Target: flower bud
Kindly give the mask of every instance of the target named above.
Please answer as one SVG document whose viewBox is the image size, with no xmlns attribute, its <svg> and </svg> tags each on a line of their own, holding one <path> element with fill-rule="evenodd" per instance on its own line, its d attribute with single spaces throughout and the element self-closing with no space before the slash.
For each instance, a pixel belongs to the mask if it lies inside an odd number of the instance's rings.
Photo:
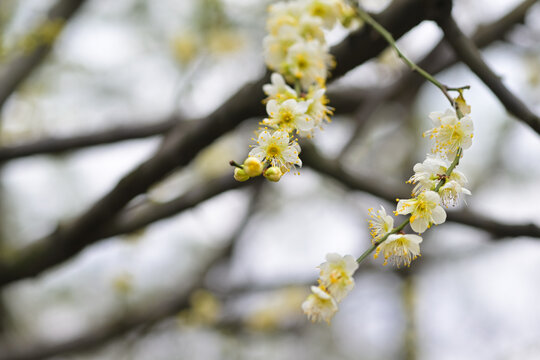
<svg viewBox="0 0 540 360">
<path fill-rule="evenodd" d="M 235 168 L 234 175 L 234 179 L 240 182 L 242 182 L 246 181 L 250 178 L 243 169 L 239 168 Z"/>
<path fill-rule="evenodd" d="M 244 162 L 244 168 L 245 174 L 246 174 L 250 177 L 255 177 L 261 175 L 261 174 L 263 170 L 263 166 L 261 162 L 256 158 L 254 157 L 248 157 Z"/>
<path fill-rule="evenodd" d="M 283 174 L 279 167 L 270 167 L 264 172 L 264 176 L 269 180 L 274 182 L 278 182 Z"/>
</svg>

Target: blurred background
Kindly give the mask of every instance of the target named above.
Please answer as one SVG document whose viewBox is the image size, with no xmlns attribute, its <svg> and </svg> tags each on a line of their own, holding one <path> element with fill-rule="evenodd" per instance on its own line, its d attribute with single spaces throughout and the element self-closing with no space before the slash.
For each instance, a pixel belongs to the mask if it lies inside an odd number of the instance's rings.
<svg viewBox="0 0 540 360">
<path fill-rule="evenodd" d="M 371 258 L 358 269 L 354 291 L 342 303 L 331 325 L 310 323 L 299 308 L 318 276 L 317 268 L 329 251 L 358 256 L 370 245 L 367 208 L 394 205 L 306 166 L 299 176 L 286 175 L 278 184 L 254 182 L 239 189 L 217 187 L 214 194 L 198 199 L 197 193 L 233 176 L 228 160 L 244 160 L 260 119 L 247 119 L 199 153 L 189 165 L 173 173 L 127 206 L 133 212 L 183 199 L 185 204 L 145 225 L 104 238 L 37 276 L 5 285 L 0 306 L 0 359 L 360 359 L 540 359 L 540 246 L 538 236 L 510 236 L 450 221 L 425 233 L 421 256 L 409 269 L 396 270 Z M 1 107 L 0 150 L 46 140 L 168 124 L 177 117 L 188 123 L 211 113 L 247 82 L 259 79 L 265 72 L 262 47 L 268 1 L 228 0 L 87 0 L 65 20 L 47 20 L 49 10 L 62 1 L 44 0 L 5 0 L 0 2 L 0 79 L 7 79 L 18 59 L 29 57 L 44 46 L 52 48 L 42 63 L 28 71 L 28 78 L 5 98 Z M 431 144 L 420 135 L 431 127 L 428 113 L 446 109 L 447 101 L 432 84 L 413 84 L 366 111 L 365 99 L 378 99 L 379 92 L 410 73 L 389 49 L 333 83 L 329 89 L 330 105 L 336 107 L 336 117 L 306 148 L 359 177 L 381 180 L 389 193 L 400 193 L 416 162 L 422 162 Z M 140 136 L 134 139 L 58 153 L 5 158 L 0 172 L 0 258 L 8 259 L 82 213 L 114 187 L 121 178 L 158 149 L 162 136 Z M 495 96 L 464 64 L 447 66 L 437 77 L 450 86 L 472 86 L 464 95 L 472 109 L 476 138 L 460 164 L 473 192 L 454 212 L 470 211 L 502 224 L 540 224 L 540 141 L 537 133 L 508 114 Z M 520 19 L 482 48 L 483 57 L 513 93 L 540 115 L 540 4 L 528 0 Z M 454 0 L 453 17 L 469 36 L 496 23 L 523 2 L 518 0 Z M 401 38 L 397 44 L 414 60 L 421 60 L 443 37 L 436 23 L 425 21 Z M 363 0 L 361 4 L 374 13 L 385 10 L 390 1 Z M 336 44 L 349 34 L 341 27 L 326 34 L 330 44 Z M 357 98 L 343 111 L 338 107 L 343 94 Z"/>
</svg>

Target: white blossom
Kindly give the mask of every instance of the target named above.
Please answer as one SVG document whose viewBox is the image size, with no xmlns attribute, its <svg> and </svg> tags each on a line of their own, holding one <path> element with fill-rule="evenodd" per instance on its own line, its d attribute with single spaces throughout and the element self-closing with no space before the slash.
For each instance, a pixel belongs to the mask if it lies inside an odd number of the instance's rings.
<svg viewBox="0 0 540 360">
<path fill-rule="evenodd" d="M 391 216 L 387 215 L 386 211 L 382 205 L 380 209 L 376 212 L 371 208 L 369 212 L 371 219 L 369 223 L 370 232 L 373 238 L 373 241 L 376 241 L 383 237 L 384 235 L 392 230 L 394 226 L 394 221 Z"/>
<path fill-rule="evenodd" d="M 426 191 L 421 193 L 415 198 L 404 200 L 399 200 L 395 213 L 403 215 L 411 214 L 410 221 L 411 228 L 418 233 L 422 233 L 433 224 L 440 224 L 446 221 L 446 213 L 440 205 L 441 201 L 439 194 L 433 191 Z"/>
<path fill-rule="evenodd" d="M 291 141 L 287 132 L 282 130 L 278 130 L 272 133 L 265 129 L 260 132 L 257 142 L 258 145 L 256 146 L 250 151 L 249 156 L 252 156 L 256 158 L 260 161 L 264 161 L 273 166 L 279 167 L 282 172 L 287 172 L 291 167 L 303 165 L 298 156 L 300 149 L 299 145 L 295 141 Z"/>
<path fill-rule="evenodd" d="M 271 84 L 267 84 L 263 85 L 263 90 L 266 95 L 271 99 L 275 99 L 278 103 L 289 99 L 297 99 L 297 95 L 296 91 L 287 85 L 283 77 L 278 73 L 274 72 L 271 76 Z"/>
<path fill-rule="evenodd" d="M 306 132 L 310 132 L 314 127 L 315 123 L 306 113 L 310 104 L 310 101 L 297 101 L 293 99 L 288 99 L 281 103 L 274 99 L 268 101 L 266 108 L 269 118 L 263 119 L 263 124 L 277 129 L 278 128 L 286 131 L 290 133 L 296 130 Z"/>
<path fill-rule="evenodd" d="M 465 115 L 459 120 L 454 110 L 448 109 L 444 112 L 433 112 L 429 115 L 435 126 L 434 128 L 425 132 L 424 136 L 429 135 L 431 139 L 435 139 L 435 147 L 432 149 L 433 153 L 438 153 L 449 158 L 457 152 L 458 148 L 468 149 L 472 145 L 473 131 L 474 129 L 472 120 L 469 115 Z"/>
<path fill-rule="evenodd" d="M 334 298 L 338 302 L 342 300 L 354 286 L 354 280 L 352 276 L 358 267 L 358 263 L 356 261 L 350 254 L 343 257 L 336 253 L 330 253 L 326 255 L 326 261 L 319 266 L 320 270 L 320 282 Z"/>
<path fill-rule="evenodd" d="M 387 265 L 388 261 L 389 261 L 399 267 L 403 264 L 407 266 L 420 255 L 420 244 L 423 240 L 420 236 L 412 234 L 407 235 L 403 234 L 393 234 L 388 236 L 388 238 L 377 247 L 374 257 L 377 258 L 381 252 L 385 260 L 383 265 Z"/>
<path fill-rule="evenodd" d="M 334 314 L 337 312 L 338 308 L 337 304 L 334 298 L 327 292 L 325 290 L 323 286 L 315 287 L 317 286 L 311 286 L 312 293 L 308 297 L 302 304 L 302 309 L 311 321 L 314 322 L 323 320 L 329 323 Z"/>
<path fill-rule="evenodd" d="M 299 81 L 303 89 L 309 89 L 310 86 L 317 84 L 324 84 L 327 77 L 327 67 L 332 66 L 332 59 L 328 52 L 327 46 L 322 44 L 316 40 L 310 41 L 301 41 L 297 42 L 289 48 L 285 60 L 284 69 L 291 82 Z"/>
</svg>

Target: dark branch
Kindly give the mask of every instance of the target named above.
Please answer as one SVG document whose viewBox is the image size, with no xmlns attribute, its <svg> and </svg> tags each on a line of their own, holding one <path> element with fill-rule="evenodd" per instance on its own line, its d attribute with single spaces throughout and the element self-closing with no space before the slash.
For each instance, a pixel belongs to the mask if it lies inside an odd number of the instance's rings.
<svg viewBox="0 0 540 360">
<path fill-rule="evenodd" d="M 168 202 L 157 204 L 144 204 L 134 208 L 122 212 L 108 225 L 95 234 L 95 240 L 136 231 L 156 221 L 173 216 L 185 210 L 193 207 L 211 198 L 227 191 L 246 186 L 249 183 L 241 183 L 237 181 L 229 174 L 219 178 L 201 183 L 192 188 L 184 194 Z M 250 181 L 251 184 L 259 179 Z"/>
<path fill-rule="evenodd" d="M 484 61 L 478 49 L 472 41 L 463 34 L 451 16 L 439 21 L 439 25 L 445 34 L 445 38 L 460 59 L 464 63 L 485 83 L 505 107 L 508 112 L 531 127 L 536 132 L 540 135 L 540 118 L 536 115 L 504 85 L 500 78 L 491 69 Z"/>
<path fill-rule="evenodd" d="M 0 265 L 0 284 L 4 285 L 23 278 L 37 275 L 47 269 L 68 259 L 95 241 L 94 233 L 108 224 L 123 207 L 134 197 L 147 191 L 150 186 L 178 167 L 186 165 L 201 150 L 223 134 L 231 130 L 243 120 L 259 114 L 263 111 L 261 101 L 264 97 L 261 86 L 269 81 L 269 72 L 264 77 L 253 83 L 247 84 L 212 114 L 189 127 L 186 131 L 176 128 L 167 136 L 161 147 L 153 157 L 143 163 L 127 175 L 107 194 L 93 205 L 90 209 L 73 221 L 45 238 L 37 241 L 42 252 L 37 253 L 33 251 L 24 252 L 16 261 L 7 261 Z M 372 33 L 365 29 L 350 36 L 332 50 L 338 65 L 334 72 L 335 77 L 343 74 L 379 54 L 386 46 L 386 42 L 380 37 L 374 39 Z M 433 2 L 426 0 L 397 1 L 381 14 L 377 20 L 398 38 L 427 17 L 427 12 L 433 12 Z"/>
<path fill-rule="evenodd" d="M 322 174 L 327 175 L 351 189 L 367 192 L 394 204 L 396 198 L 409 198 L 411 189 L 408 186 L 385 183 L 383 181 L 363 178 L 361 176 L 352 174 L 348 171 L 336 160 L 329 160 L 320 155 L 312 145 L 308 144 L 302 144 L 302 150 L 303 160 L 304 164 Z M 514 237 L 521 236 L 540 238 L 540 227 L 534 223 L 526 224 L 506 224 L 495 221 L 470 210 L 461 211 L 454 212 L 452 211 L 447 212 L 447 221 L 459 223 L 467 225 L 487 231 L 498 238 L 510 236 Z"/>
<path fill-rule="evenodd" d="M 0 69 L 0 110 L 7 99 L 43 61 L 49 53 L 51 49 L 51 44 L 40 44 L 29 54 L 24 54 L 17 57 L 12 60 Z M 71 18 L 86 0 L 60 0 L 49 12 L 45 22 L 49 22 L 59 20 L 65 22 Z"/>
<path fill-rule="evenodd" d="M 58 138 L 49 138 L 23 144 L 4 147 L 0 149 L 0 163 L 9 160 L 43 153 L 54 154 L 99 145 L 107 144 L 127 140 L 143 138 L 164 134 L 184 120 L 177 117 L 171 117 L 167 119 L 144 125 L 126 126 L 100 131 L 95 133 L 70 137 Z"/>
</svg>

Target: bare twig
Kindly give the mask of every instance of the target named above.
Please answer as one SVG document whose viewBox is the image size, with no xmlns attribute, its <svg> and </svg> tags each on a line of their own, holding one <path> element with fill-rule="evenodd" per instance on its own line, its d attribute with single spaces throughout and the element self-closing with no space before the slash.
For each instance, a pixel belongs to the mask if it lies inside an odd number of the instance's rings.
<svg viewBox="0 0 540 360">
<path fill-rule="evenodd" d="M 518 119 L 530 126 L 536 132 L 540 135 L 540 118 L 535 114 L 518 98 L 505 86 L 501 80 L 484 61 L 479 51 L 473 42 L 466 36 L 461 31 L 451 16 L 447 18 L 439 20 L 439 25 L 445 34 L 445 38 L 451 46 L 459 58 L 486 84 L 508 111 Z"/>
</svg>

